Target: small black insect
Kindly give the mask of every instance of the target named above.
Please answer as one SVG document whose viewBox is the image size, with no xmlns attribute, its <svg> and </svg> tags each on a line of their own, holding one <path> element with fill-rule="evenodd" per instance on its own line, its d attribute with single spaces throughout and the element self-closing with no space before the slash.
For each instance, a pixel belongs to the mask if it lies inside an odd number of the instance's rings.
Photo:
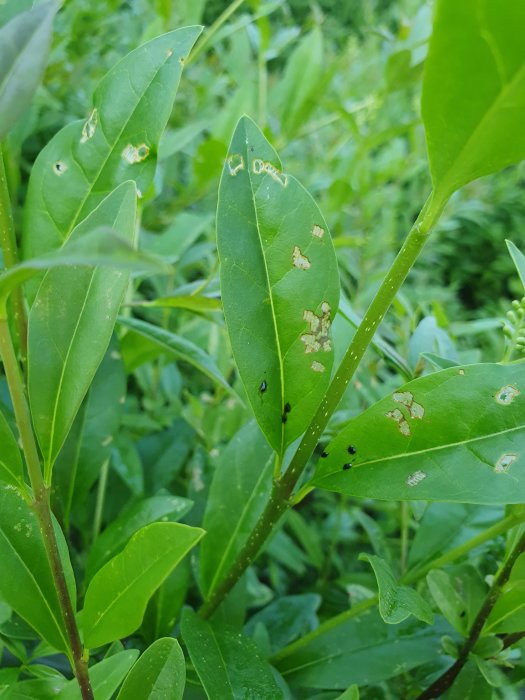
<svg viewBox="0 0 525 700">
<path fill-rule="evenodd" d="M 255 148 L 254 150 L 254 146 L 251 146 L 250 149 L 251 152 L 254 152 Z"/>
<path fill-rule="evenodd" d="M 328 453 L 324 451 L 323 451 L 321 455 L 321 458 L 326 458 L 328 457 Z"/>
<path fill-rule="evenodd" d="M 290 403 L 286 403 L 284 406 L 284 413 L 290 413 L 291 411 L 291 407 Z"/>
<path fill-rule="evenodd" d="M 346 470 L 344 471 L 351 469 L 353 465 L 351 463 L 347 463 L 343 465 L 343 470 Z"/>
<path fill-rule="evenodd" d="M 287 414 L 285 411 L 282 415 L 282 422 L 284 425 L 287 421 Z"/>
<path fill-rule="evenodd" d="M 348 453 L 354 455 L 352 454 L 356 454 L 357 450 L 355 446 L 351 445 L 349 445 L 347 449 Z"/>
<path fill-rule="evenodd" d="M 263 380 L 260 385 L 259 390 L 260 393 L 262 393 L 266 392 L 267 388 L 267 384 L 266 380 Z"/>
</svg>

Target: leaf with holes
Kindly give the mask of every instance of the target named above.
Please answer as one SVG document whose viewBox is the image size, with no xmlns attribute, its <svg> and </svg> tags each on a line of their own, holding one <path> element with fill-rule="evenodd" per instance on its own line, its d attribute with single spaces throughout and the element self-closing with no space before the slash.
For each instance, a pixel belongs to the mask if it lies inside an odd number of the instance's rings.
<svg viewBox="0 0 525 700">
<path fill-rule="evenodd" d="M 279 453 L 306 429 L 328 385 L 333 361 L 333 352 L 330 327 L 338 306 L 339 288 L 336 258 L 327 226 L 314 200 L 296 179 L 282 172 L 278 156 L 256 125 L 244 116 L 238 124 L 232 140 L 220 183 L 217 228 L 223 306 L 236 364 L 257 420 L 271 446 Z"/>
<path fill-rule="evenodd" d="M 83 620 L 85 642 L 88 647 L 96 647 L 129 635 L 139 627 L 149 600 L 155 591 L 180 561 L 201 538 L 205 532 L 201 529 L 175 523 L 162 522 L 149 525 L 141 529 L 132 536 L 125 548 L 98 571 L 93 578 L 86 592 Z"/>
<path fill-rule="evenodd" d="M 50 2 L 31 9 L 16 16 L 0 29 L 0 141 L 4 139 L 9 130 L 28 107 L 40 81 L 47 59 L 51 41 L 53 20 L 58 7 L 58 3 Z"/>
<path fill-rule="evenodd" d="M 102 79 L 95 92 L 93 110 L 86 121 L 76 121 L 63 128 L 40 153 L 31 173 L 27 201 L 23 240 L 24 258 L 35 257 L 61 246 L 78 224 L 119 184 L 130 179 L 135 180 L 139 191 L 145 192 L 152 180 L 155 170 L 158 143 L 170 115 L 185 59 L 201 31 L 201 27 L 185 27 L 155 38 L 127 55 Z"/>
<path fill-rule="evenodd" d="M 35 430 L 43 454 L 46 472 L 49 477 L 54 462 L 108 347 L 118 311 L 129 280 L 129 272 L 89 266 L 71 266 L 49 270 L 40 287 L 29 316 L 28 331 L 28 388 Z M 129 241 L 133 241 L 135 233 L 136 191 L 134 183 L 128 181 L 120 186 L 103 201 L 73 232 L 72 241 L 83 236 L 100 226 L 108 226 L 118 231 Z"/>
<path fill-rule="evenodd" d="M 186 671 L 184 654 L 177 640 L 172 638 L 162 638 L 155 641 L 142 655 L 134 665 L 126 678 L 116 700 L 182 700 L 185 685 Z"/>
<path fill-rule="evenodd" d="M 347 423 L 326 449 L 328 457 L 320 459 L 312 485 L 353 496 L 391 500 L 423 500 L 489 504 L 523 503 L 525 499 L 525 407 L 524 362 L 507 365 L 483 364 L 450 368 L 412 381 Z"/>
<path fill-rule="evenodd" d="M 436 5 L 433 30 L 425 66 L 422 101 L 422 113 L 425 126 L 431 171 L 435 190 L 445 198 L 465 184 L 481 176 L 489 174 L 519 161 L 525 157 L 525 133 L 522 127 L 525 107 L 525 46 L 522 29 L 525 23 L 525 4 L 512 0 L 501 0 L 495 3 L 488 0 L 439 0 Z"/>
<path fill-rule="evenodd" d="M 0 600 L 8 604 L 14 611 L 37 631 L 54 649 L 67 653 L 69 649 L 67 633 L 60 611 L 60 606 L 38 521 L 34 513 L 16 491 L 2 486 L 0 490 L 0 560 L 2 564 L 2 574 L 0 578 Z M 71 598 L 75 600 L 75 587 L 74 578 L 64 538 L 58 526 L 54 524 L 61 557 Z"/>
</svg>

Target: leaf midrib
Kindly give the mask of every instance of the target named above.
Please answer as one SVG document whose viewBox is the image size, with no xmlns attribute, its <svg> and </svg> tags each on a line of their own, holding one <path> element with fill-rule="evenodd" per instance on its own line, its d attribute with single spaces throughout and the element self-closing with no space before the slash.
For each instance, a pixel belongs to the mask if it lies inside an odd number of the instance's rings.
<svg viewBox="0 0 525 700">
<path fill-rule="evenodd" d="M 450 178 L 450 173 L 454 173 L 457 164 L 460 163 L 464 155 L 478 136 L 479 132 L 481 132 L 487 119 L 492 113 L 496 111 L 503 96 L 505 96 L 510 89 L 514 87 L 514 83 L 518 82 L 523 76 L 525 69 L 525 60 L 521 66 L 515 73 L 513 77 L 502 87 L 489 107 L 481 116 L 476 126 L 464 144 L 455 157 L 452 163 L 443 176 L 437 190 L 451 193 L 459 188 L 442 185 L 449 180 L 454 183 L 454 177 Z M 496 63 L 493 56 L 491 52 L 493 62 Z M 497 64 L 495 69 L 498 70 Z"/>
<path fill-rule="evenodd" d="M 0 96 L 1 96 L 8 81 L 13 74 L 15 69 L 23 61 L 21 60 L 28 57 L 25 54 L 26 49 L 33 41 L 34 37 L 38 34 L 45 22 L 45 18 L 42 22 L 33 27 L 29 36 L 13 62 L 7 71 L 4 79 L 0 83 Z M 36 8 L 32 8 L 33 12 Z M 13 19 L 16 19 L 16 15 Z"/>
<path fill-rule="evenodd" d="M 67 241 L 77 223 L 80 214 L 97 183 L 106 165 L 114 151 L 125 130 L 134 116 L 149 89 L 171 57 L 171 55 L 167 55 L 163 63 L 156 71 L 136 102 L 129 116 L 125 121 L 116 138 L 111 144 L 108 141 L 108 150 L 99 168 L 91 181 L 85 194 L 79 201 L 79 205 L 71 220 L 69 227 L 63 236 L 63 242 Z M 101 113 L 99 115 L 100 122 L 98 127 L 104 130 Z M 129 74 L 129 68 L 126 72 Z"/>
<path fill-rule="evenodd" d="M 4 528 L 0 527 L 0 534 L 4 539 L 11 550 L 22 565 L 30 579 L 32 580 L 45 607 L 49 613 L 51 618 L 55 624 L 57 630 L 64 643 L 64 648 L 69 650 L 69 644 L 57 619 L 48 601 L 46 596 L 40 587 L 32 572 L 7 535 Z M 28 620 L 27 620 L 30 625 L 32 623 Z"/>
<path fill-rule="evenodd" d="M 240 528 L 248 514 L 249 509 L 253 501 L 256 497 L 261 483 L 266 476 L 266 470 L 271 457 L 270 456 L 261 472 L 259 477 L 237 521 L 237 524 L 229 539 L 228 545 L 225 549 L 223 555 L 220 559 L 216 567 L 216 572 L 208 588 L 207 597 L 211 596 L 223 570 L 224 564 L 230 552 Z"/>
<path fill-rule="evenodd" d="M 257 233 L 257 239 L 259 243 L 262 257 L 270 304 L 271 313 L 274 330 L 280 378 L 281 400 L 280 411 L 284 405 L 284 365 L 276 314 L 275 309 L 273 295 L 273 288 L 270 281 L 270 276 L 261 234 L 258 210 L 252 181 L 251 172 L 249 172 L 248 177 Z M 285 425 L 281 422 L 281 440 L 279 454 L 282 455 L 284 446 L 284 437 Z M 245 154 L 246 162 L 249 162 L 248 154 L 245 149 Z M 264 175 L 263 181 L 270 176 Z"/>
<path fill-rule="evenodd" d="M 111 611 L 124 595 L 128 593 L 129 589 L 136 583 L 141 581 L 152 569 L 165 560 L 169 560 L 169 553 L 161 552 L 159 556 L 153 561 L 135 577 L 131 579 L 125 586 L 120 589 L 116 596 L 112 597 L 109 605 L 96 616 L 96 620 L 91 627 L 89 633 L 85 636 L 92 636 L 94 632 L 108 614 L 108 611 Z M 176 560 L 172 568 L 176 566 L 196 542 L 187 546 L 183 553 Z M 96 577 L 96 574 L 90 585 L 91 588 Z M 122 556 L 126 555 L 126 550 L 123 550 Z M 100 573 L 104 570 L 102 569 L 96 573 Z"/>
<path fill-rule="evenodd" d="M 409 452 L 400 453 L 396 455 L 392 455 L 386 456 L 353 465 L 355 470 L 356 469 L 373 464 L 389 462 L 393 460 L 404 459 L 415 456 L 421 455 L 464 445 L 469 445 L 476 442 L 496 437 L 517 431 L 524 430 L 525 424 L 515 427 L 465 440 L 436 446 L 430 448 Z M 339 470 L 333 470 L 335 471 L 320 475 L 318 480 L 314 478 L 313 482 L 318 483 L 324 478 L 332 476 L 339 473 Z"/>
</svg>

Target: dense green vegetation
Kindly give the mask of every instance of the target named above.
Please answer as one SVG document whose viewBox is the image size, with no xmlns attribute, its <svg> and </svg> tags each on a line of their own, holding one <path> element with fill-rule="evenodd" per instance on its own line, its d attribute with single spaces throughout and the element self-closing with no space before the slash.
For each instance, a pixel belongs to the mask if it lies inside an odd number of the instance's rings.
<svg viewBox="0 0 525 700">
<path fill-rule="evenodd" d="M 525 50 L 521 36 L 525 11 L 516 1 L 336 0 L 129 0 L 46 2 L 8 0 L 0 5 L 0 489 L 0 699 L 311 700 L 463 698 L 518 700 L 525 686 L 525 364 L 525 231 L 524 176 Z"/>
</svg>

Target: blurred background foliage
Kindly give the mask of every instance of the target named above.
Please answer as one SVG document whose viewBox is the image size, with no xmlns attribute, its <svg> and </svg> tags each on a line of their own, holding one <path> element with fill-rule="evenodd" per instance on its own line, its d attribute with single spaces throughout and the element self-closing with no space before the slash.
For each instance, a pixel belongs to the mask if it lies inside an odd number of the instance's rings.
<svg viewBox="0 0 525 700">
<path fill-rule="evenodd" d="M 280 153 L 286 171 L 296 175 L 315 197 L 330 227 L 338 256 L 343 294 L 341 312 L 334 326 L 334 344 L 341 357 L 358 321 L 430 191 L 423 129 L 419 117 L 419 95 L 431 20 L 431 5 L 417 0 L 246 0 L 187 64 L 168 130 L 159 147 L 157 176 L 150 191 L 143 193 L 141 245 L 174 263 L 172 276 L 137 279 L 125 310 L 172 331 L 206 350 L 242 397 L 217 299 L 218 273 L 214 221 L 219 178 L 233 128 L 243 112 L 255 118 Z M 510 237 L 521 249 L 525 242 L 525 170 L 523 164 L 475 182 L 454 195 L 417 266 L 380 329 L 380 341 L 368 353 L 354 383 L 331 422 L 330 430 L 408 379 L 451 362 L 500 361 L 506 348 L 502 325 L 513 299 L 524 294 L 503 240 Z M 96 471 L 79 472 L 72 510 L 61 516 L 78 548 L 77 566 L 83 566 L 82 549 L 91 543 L 93 512 L 98 512 L 95 528 L 117 516 L 123 506 L 166 489 L 196 502 L 185 522 L 200 525 L 212 473 L 223 448 L 250 416 L 245 407 L 189 364 L 177 361 L 151 340 L 130 331 L 120 336 L 120 347 L 129 389 L 113 444 L 103 514 Z M 211 26 L 230 5 L 224 0 L 70 0 L 58 15 L 51 59 L 35 103 L 9 137 L 5 150 L 13 196 L 21 204 L 33 160 L 52 135 L 70 120 L 87 118 L 95 85 L 112 64 L 141 43 L 165 31 L 195 22 Z M 246 604 L 261 605 L 271 599 L 270 585 L 277 594 L 314 591 L 324 596 L 320 616 L 335 614 L 376 586 L 372 574 L 354 555 L 367 548 L 405 563 L 409 537 L 418 527 L 403 505 L 365 502 L 363 510 L 352 507 L 356 502 L 328 493 L 316 493 L 288 516 L 285 528 L 272 540 L 256 576 L 252 570 L 247 580 Z M 478 578 L 492 568 L 503 544 L 497 540 L 470 559 Z M 500 519 L 503 509 L 465 508 L 474 533 Z M 205 298 L 206 303 L 181 301 L 180 308 L 156 308 L 143 303 L 164 296 Z M 104 364 L 89 396 L 105 396 Z M 58 480 L 59 505 L 69 488 L 66 463 L 62 487 Z M 446 519 L 450 506 L 432 505 Z M 415 503 L 412 514 L 419 518 L 425 506 Z M 308 525 L 312 510 L 320 527 Z M 179 586 L 183 599 L 189 576 Z M 151 614 L 142 632 L 147 640 Z M 403 698 L 403 677 L 396 694 Z"/>
</svg>

